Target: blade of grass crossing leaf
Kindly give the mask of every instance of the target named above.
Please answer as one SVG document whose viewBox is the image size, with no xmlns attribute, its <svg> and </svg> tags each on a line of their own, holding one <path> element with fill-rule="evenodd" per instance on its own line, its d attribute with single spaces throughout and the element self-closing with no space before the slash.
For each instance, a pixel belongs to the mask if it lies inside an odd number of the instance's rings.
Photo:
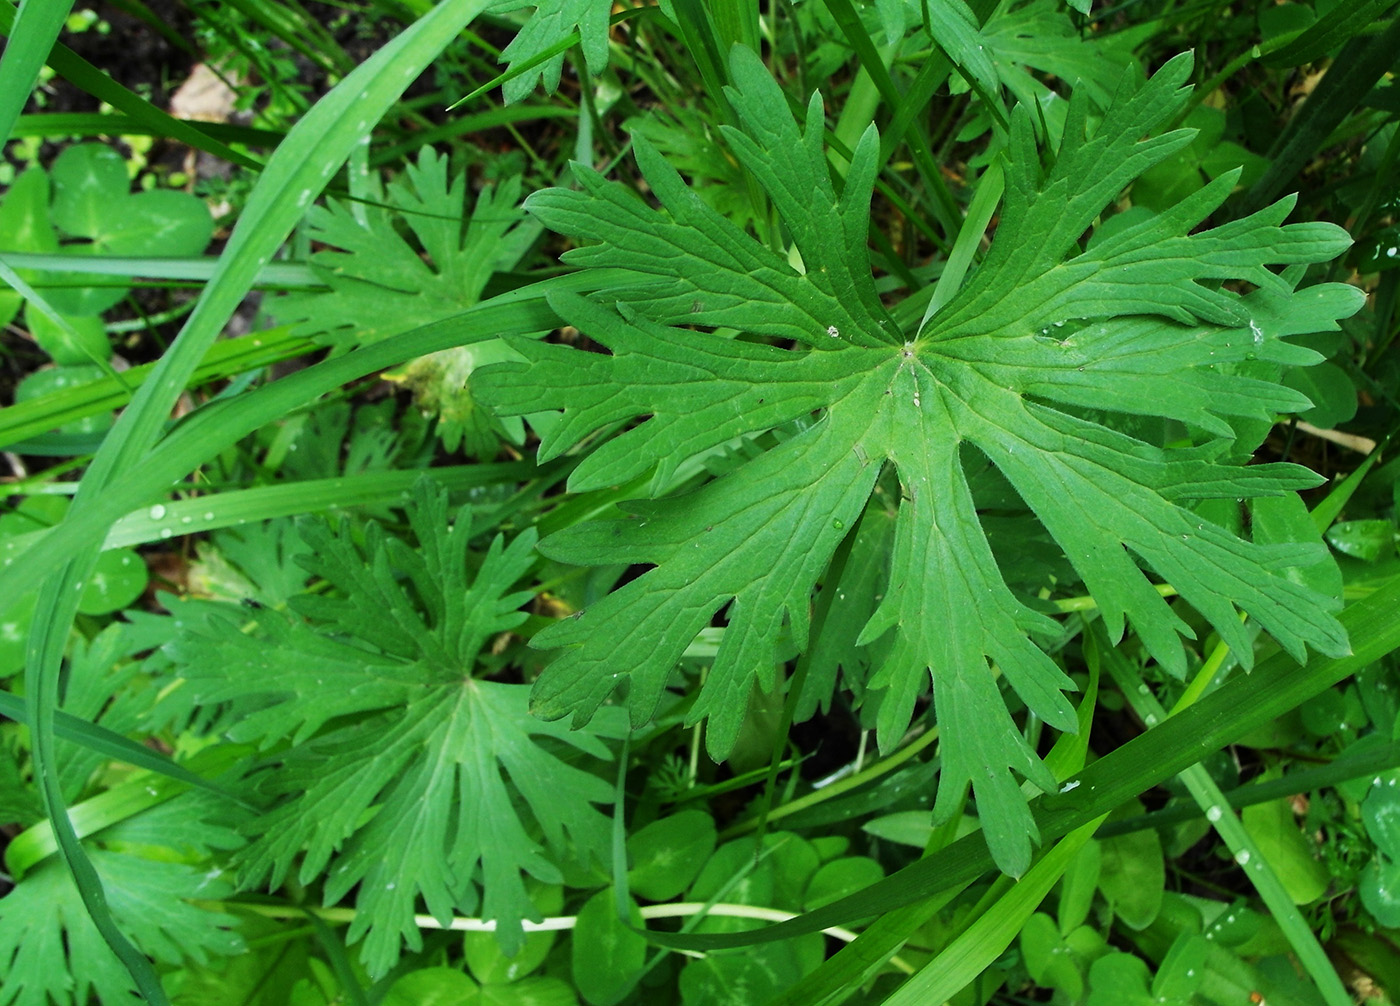
<svg viewBox="0 0 1400 1006">
<path fill-rule="evenodd" d="M 306 406 L 347 383 L 426 354 L 502 335 L 537 333 L 552 329 L 560 321 L 544 300 L 546 290 L 590 291 L 603 279 L 598 270 L 568 274 L 480 303 L 462 314 L 299 371 L 233 399 L 214 402 L 182 420 L 140 464 L 117 473 L 111 483 L 84 508 L 70 510 L 63 522 L 43 533 L 42 543 L 8 566 L 0 562 L 0 596 L 19 596 L 33 588 L 33 584 L 61 567 L 66 557 L 105 538 L 112 524 L 125 515 L 164 496 L 172 485 L 209 459 L 272 420 Z"/>
<path fill-rule="evenodd" d="M 1236 814 L 1230 809 L 1223 793 L 1203 766 L 1197 762 L 1178 775 L 1245 873 L 1292 947 L 1294 952 L 1330 1006 L 1348 1006 L 1352 1000 L 1307 921 L 1303 917 L 1277 875 Z M 1091 628 L 1091 637 L 1121 692 L 1146 724 L 1159 723 L 1167 719 L 1167 713 L 1122 653 L 1108 641 L 1097 621 Z"/>
<path fill-rule="evenodd" d="M 427 477 L 449 491 L 462 491 L 477 487 L 562 477 L 570 465 L 566 462 L 540 466 L 524 461 L 495 464 L 476 464 L 419 470 L 372 471 L 354 475 L 211 493 L 130 512 L 113 524 L 102 546 L 104 550 L 169 540 L 179 534 L 202 533 L 278 518 L 327 511 L 402 503 L 418 480 Z M 41 542 L 46 532 L 36 531 L 15 535 L 0 542 L 0 556 L 13 559 Z M 495 508 L 482 508 L 483 513 L 492 514 Z"/>
<path fill-rule="evenodd" d="M 970 984 L 1003 953 L 1066 870 L 1075 856 L 1107 815 L 1102 815 L 1075 830 L 1051 849 L 985 913 L 974 913 L 975 922 L 932 961 L 885 1000 L 884 1006 L 923 1006 L 944 1002 Z"/>
<path fill-rule="evenodd" d="M 18 119 L 38 79 L 39 74 L 72 8 L 73 0 L 22 0 L 18 13 L 7 4 L 0 5 L 0 20 L 9 39 L 0 58 L 0 147 L 7 143 Z"/>
<path fill-rule="evenodd" d="M 534 70 L 559 55 L 579 45 L 581 39 L 580 32 L 576 30 L 529 59 L 516 64 L 449 105 L 445 111 L 452 111 L 501 86 L 508 82 Z M 638 7 L 610 15 L 609 28 L 634 18 L 654 16 L 660 12 L 658 7 Z M 523 108 L 519 111 L 530 113 L 529 117 L 550 115 L 551 110 L 535 108 Z M 431 142 L 426 139 L 427 133 L 414 138 L 412 149 L 416 149 L 423 142 Z M 376 158 L 376 163 L 383 163 L 386 155 L 382 152 Z"/>
<path fill-rule="evenodd" d="M 1400 606 L 1400 574 L 1387 579 L 1375 592 L 1349 606 L 1338 616 L 1348 631 L 1354 653 L 1338 659 L 1316 655 L 1302 666 L 1281 652 L 1258 664 L 1250 674 L 1230 681 L 1188 709 L 1086 767 L 1072 789 L 1040 798 L 1031 805 L 1043 841 L 1057 840 L 1225 746 L 1243 734 L 1286 713 L 1342 679 L 1400 647 L 1400 622 L 1393 615 Z M 654 942 L 677 949 L 706 950 L 744 946 L 790 937 L 884 913 L 976 879 L 995 868 L 982 836 L 970 834 L 936 855 L 922 859 L 866 889 L 786 923 L 738 934 L 649 934 Z"/>
<path fill-rule="evenodd" d="M 218 259 L 213 257 L 87 256 L 16 252 L 6 251 L 3 260 L 15 269 L 46 270 L 64 273 L 112 277 L 128 280 L 136 278 L 209 281 L 218 269 Z M 259 271 L 254 286 L 278 288 L 301 287 L 324 287 L 324 283 L 308 264 L 294 262 L 272 262 Z M 39 281 L 33 284 L 37 290 L 56 285 Z"/>
<path fill-rule="evenodd" d="M 522 482 L 548 474 L 548 466 L 537 467 L 528 461 L 476 464 L 416 470 L 366 472 L 362 474 L 215 493 L 162 505 L 159 509 L 143 508 L 132 512 L 114 524 L 104 543 L 104 549 L 158 541 L 195 530 L 206 531 L 276 518 L 330 510 L 402 502 L 419 478 L 428 477 L 445 489 L 460 491 L 483 486 Z"/>
<path fill-rule="evenodd" d="M 447 0 L 378 51 L 316 105 L 288 135 L 269 162 L 202 297 L 181 332 L 104 443 L 82 482 L 70 513 L 80 515 L 101 499 L 115 474 L 136 468 L 160 433 L 171 407 L 261 269 L 357 142 L 450 40 L 485 6 L 485 0 Z M 61 566 L 41 587 L 25 672 L 27 709 L 33 729 L 33 768 L 64 861 L 72 873 L 95 925 L 151 1003 L 166 1002 L 151 966 L 116 928 L 99 879 L 73 831 L 58 784 L 53 717 L 59 702 L 59 668 L 79 599 L 77 592 L 94 565 L 99 545 L 85 535 L 57 559 Z"/>
<path fill-rule="evenodd" d="M 998 158 L 983 173 L 951 252 L 936 286 L 932 298 L 918 327 L 920 332 L 928 322 L 958 291 L 989 224 L 999 205 L 1005 188 L 1002 160 Z"/>
<path fill-rule="evenodd" d="M 54 732 L 58 738 L 86 747 L 107 757 L 211 792 L 233 801 L 243 803 L 236 793 L 172 760 L 155 750 L 104 727 L 60 710 L 55 715 Z M 29 724 L 28 716 L 23 698 L 0 691 L 0 715 L 20 723 Z"/>
</svg>

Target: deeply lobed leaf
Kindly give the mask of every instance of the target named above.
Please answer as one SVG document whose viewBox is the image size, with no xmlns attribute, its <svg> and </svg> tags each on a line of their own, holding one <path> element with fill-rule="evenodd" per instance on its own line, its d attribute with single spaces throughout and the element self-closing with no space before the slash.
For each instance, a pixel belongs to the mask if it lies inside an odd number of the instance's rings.
<svg viewBox="0 0 1400 1006">
<path fill-rule="evenodd" d="M 876 295 L 865 245 L 878 144 L 873 128 L 860 140 L 839 194 L 826 167 L 820 97 L 813 97 L 800 130 L 782 93 L 753 53 L 735 49 L 731 98 L 743 129 L 725 129 L 732 150 L 770 197 L 803 268 L 747 236 L 709 208 L 639 136 L 635 155 L 661 209 L 579 165 L 576 188 L 532 195 L 526 208 L 555 230 L 590 243 L 568 254 L 576 265 L 624 270 L 628 278 L 590 300 L 558 295 L 551 306 L 609 353 L 517 340 L 511 344 L 529 362 L 484 371 L 477 389 L 507 415 L 562 408 L 562 419 L 542 436 L 540 458 L 556 457 L 606 425 L 642 419 L 598 447 L 575 469 L 569 487 L 580 492 L 654 471 L 657 488 L 684 459 L 742 436 L 820 417 L 740 468 L 688 495 L 629 503 L 624 516 L 574 526 L 543 541 L 546 555 L 576 564 L 646 564 L 656 567 L 535 640 L 562 651 L 533 690 L 538 712 L 585 722 L 624 678 L 634 724 L 649 718 L 681 651 L 723 608 L 728 626 L 690 720 L 708 719 L 708 750 L 720 758 L 734 745 L 752 687 L 775 688 L 778 635 L 786 619 L 798 644 L 808 644 L 810 595 L 839 543 L 860 518 L 884 464 L 894 466 L 902 491 L 884 593 L 858 640 L 881 648 L 870 682 L 882 747 L 898 740 L 931 676 L 944 756 L 937 815 L 953 814 L 970 782 L 996 861 L 1013 874 L 1026 869 L 1035 830 L 1012 771 L 1049 790 L 1055 781 L 1021 736 L 998 692 L 997 671 L 1040 718 L 1064 731 L 1076 728 L 1067 678 L 1031 638 L 1058 626 L 1007 587 L 988 544 L 966 474 L 969 460 L 984 455 L 1036 514 L 1088 586 L 1115 636 L 1130 619 L 1153 657 L 1179 673 L 1188 628 L 1156 591 L 1149 573 L 1169 581 L 1248 662 L 1251 650 L 1235 608 L 1254 616 L 1291 654 L 1347 652 L 1334 601 L 1291 579 L 1287 569 L 1315 560 L 1314 547 L 1246 542 L 1189 509 L 1196 498 L 1279 495 L 1318 481 L 1297 465 L 1234 466 L 1226 459 L 1231 417 L 1263 418 L 1306 404 L 1298 394 L 1240 370 L 1249 360 L 1310 361 L 1280 337 L 1329 328 L 1360 305 L 1359 292 L 1335 284 L 1295 291 L 1299 273 L 1270 268 L 1325 261 L 1347 246 L 1345 233 L 1330 224 L 1285 224 L 1287 199 L 1246 219 L 1198 231 L 1229 193 L 1232 177 L 1221 178 L 1165 212 L 1080 249 L 1080 239 L 1135 177 L 1191 140 L 1188 130 L 1153 135 L 1183 107 L 1191 59 L 1179 56 L 1146 82 L 1126 75 L 1097 128 L 1091 130 L 1084 100 L 1074 98 L 1053 167 L 1043 171 L 1026 111 L 1012 114 L 1004 209 L 991 250 L 965 287 L 918 332 L 901 334 Z M 1086 409 L 1176 419 L 1221 439 L 1190 448 L 1160 448 L 1114 429 Z M 1245 296 L 1223 282 L 1258 287 Z"/>
<path fill-rule="evenodd" d="M 256 837 L 239 859 L 246 881 L 280 884 L 301 856 L 297 877 L 306 884 L 325 874 L 324 901 L 335 904 L 358 885 L 351 940 L 367 934 L 362 956 L 372 972 L 383 973 L 396 961 L 402 941 L 422 947 L 414 916 L 420 896 L 444 926 L 455 912 L 477 910 L 498 921 L 504 946 L 519 947 L 522 918 L 535 918 L 522 873 L 559 883 L 558 855 L 601 856 L 607 848 L 607 819 L 592 806 L 613 799 L 610 785 L 561 756 L 570 746 L 589 758 L 608 758 L 609 750 L 596 735 L 537 720 L 528 715 L 528 686 L 474 678 L 477 656 L 492 637 L 521 623 L 519 608 L 530 595 L 509 590 L 533 563 L 534 533 L 526 532 L 507 545 L 499 535 L 469 575 L 470 514 L 464 510 L 449 524 L 446 502 L 422 482 L 410 515 L 420 551 L 370 525 L 362 545 L 315 522 L 300 529 L 312 553 L 302 563 L 337 589 L 331 596 L 301 595 L 291 602 L 299 618 L 261 609 L 252 634 L 240 622 L 222 617 L 191 629 L 168 648 L 201 703 L 232 703 L 240 715 L 229 736 L 271 747 L 260 789 L 275 805 L 249 827 Z"/>
<path fill-rule="evenodd" d="M 106 829 L 89 843 L 92 862 L 103 882 L 112 913 L 142 952 L 173 967 L 189 959 L 203 962 L 216 955 L 237 955 L 246 949 L 232 916 L 190 902 L 227 898 L 234 889 L 222 871 L 182 861 L 180 857 L 203 859 L 214 849 L 228 849 L 240 843 L 237 834 L 217 821 L 221 801 L 204 793 L 189 793 Z M 128 1001 L 134 991 L 130 975 L 102 938 L 88 914 L 72 876 L 55 856 L 28 873 L 0 902 L 0 1004 L 27 1006 L 88 1003 L 95 992 L 103 1002 Z M 157 859 L 115 850 L 123 847 L 161 851 Z M 110 843 L 113 848 L 97 848 L 98 841 Z"/>
</svg>

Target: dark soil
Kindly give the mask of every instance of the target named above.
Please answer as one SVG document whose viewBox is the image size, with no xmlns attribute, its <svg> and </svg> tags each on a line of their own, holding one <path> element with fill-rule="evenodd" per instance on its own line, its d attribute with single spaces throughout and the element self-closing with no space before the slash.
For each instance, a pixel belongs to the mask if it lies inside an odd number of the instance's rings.
<svg viewBox="0 0 1400 1006">
<path fill-rule="evenodd" d="M 190 41 L 189 50 L 181 49 L 149 24 L 114 3 L 102 3 L 94 9 L 111 28 L 105 34 L 94 29 L 76 33 L 66 32 L 60 36 L 61 42 L 122 85 L 143 96 L 159 107 L 166 107 L 171 93 L 187 78 L 190 69 L 198 59 L 192 40 L 193 17 L 185 6 L 172 0 L 147 0 L 149 11 L 176 36 Z M 93 112 L 98 110 L 98 100 L 65 80 L 56 76 L 43 90 L 45 98 L 43 112 Z M 31 98 L 30 111 L 39 111 Z"/>
</svg>

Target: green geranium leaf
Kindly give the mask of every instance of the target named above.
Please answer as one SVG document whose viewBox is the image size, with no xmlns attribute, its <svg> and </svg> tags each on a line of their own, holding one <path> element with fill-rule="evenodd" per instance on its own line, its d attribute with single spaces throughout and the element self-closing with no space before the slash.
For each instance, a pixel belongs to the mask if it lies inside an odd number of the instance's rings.
<svg viewBox="0 0 1400 1006">
<path fill-rule="evenodd" d="M 541 387 L 565 417 L 543 441 L 542 458 L 557 455 L 604 424 L 647 414 L 653 418 L 598 448 L 570 478 L 576 491 L 617 483 L 654 468 L 659 484 L 687 455 L 821 409 L 823 420 L 693 496 L 631 504 L 628 517 L 578 526 L 548 539 L 545 553 L 572 563 L 639 562 L 658 567 L 536 641 L 566 650 L 535 688 L 540 712 L 584 719 L 615 687 L 618 652 L 629 654 L 633 719 L 646 721 L 682 648 L 728 603 L 729 628 L 691 719 L 710 716 L 709 751 L 721 758 L 732 748 L 752 684 L 772 690 L 778 631 L 785 617 L 805 640 L 809 593 L 839 541 L 861 513 L 884 461 L 897 467 L 903 491 L 886 596 L 860 637 L 867 644 L 893 631 L 893 644 L 869 684 L 885 690 L 878 725 L 882 745 L 899 738 L 930 668 L 946 752 L 942 795 L 975 778 L 988 837 L 1003 866 L 1017 873 L 1028 863 L 1033 825 L 1007 767 L 1049 789 L 1052 779 L 1013 727 L 986 662 L 993 658 L 1030 707 L 1055 727 L 1074 729 L 1065 676 L 1026 635 L 1055 625 L 1016 598 L 998 575 L 962 472 L 968 446 L 987 455 L 1038 514 L 1089 585 L 1115 635 L 1129 616 L 1154 656 L 1174 670 L 1184 667 L 1177 633 L 1186 631 L 1133 560 L 1169 579 L 1243 655 L 1250 650 L 1230 601 L 1253 614 L 1296 656 L 1307 642 L 1333 654 L 1347 649 L 1330 601 L 1277 573 L 1307 546 L 1255 546 L 1195 517 L 1179 499 L 1276 494 L 1317 481 L 1296 466 L 1228 467 L 1217 446 L 1164 452 L 1073 414 L 1076 407 L 1165 415 L 1226 435 L 1225 417 L 1299 407 L 1300 398 L 1272 384 L 1231 375 L 1229 361 L 1298 353 L 1281 342 L 1286 305 L 1305 300 L 1264 264 L 1324 259 L 1345 247 L 1345 236 L 1328 224 L 1278 226 L 1288 206 L 1188 236 L 1230 189 L 1210 184 L 1186 203 L 1062 261 L 1101 209 L 1141 169 L 1189 140 L 1189 134 L 1142 138 L 1181 104 L 1189 60 L 1177 59 L 1144 86 L 1124 86 L 1095 136 L 1086 138 L 1083 105 L 1076 104 L 1055 169 L 1041 178 L 1025 112 L 1016 114 L 1006 210 L 992 251 L 964 291 L 913 338 L 899 334 L 874 293 L 863 243 L 876 145 L 873 130 L 859 144 L 843 196 L 834 196 L 821 149 L 821 104 L 814 99 L 801 135 L 776 86 L 753 55 L 736 49 L 734 102 L 747 124 L 728 138 L 784 216 L 807 270 L 802 274 L 722 221 L 639 141 L 638 160 L 668 217 L 580 168 L 581 191 L 550 190 L 530 199 L 530 208 L 556 229 L 605 241 L 575 253 L 576 262 L 627 268 L 638 278 L 614 309 L 573 297 L 555 297 L 558 313 L 612 351 L 610 356 L 518 341 L 531 367 L 502 368 L 481 377 L 504 412 L 538 410 Z M 679 318 L 797 341 L 795 351 L 665 326 Z M 1327 287 L 1306 294 L 1326 320 L 1356 308 L 1355 291 Z M 1260 285 L 1254 303 L 1199 282 L 1228 275 Z M 1051 338 L 1042 328 L 1068 321 L 1076 326 Z M 625 641 L 643 632 L 654 643 L 644 648 Z"/>
<path fill-rule="evenodd" d="M 191 792 L 102 831 L 88 843 L 91 861 L 103 883 L 112 914 L 141 952 L 168 966 L 241 953 L 245 948 L 233 916 L 190 903 L 226 898 L 234 892 L 228 877 L 203 857 L 238 844 L 237 834 L 213 822 L 218 797 Z M 130 976 L 93 925 L 68 869 L 54 856 L 27 873 L 0 902 L 0 1004 L 77 1006 L 89 1002 L 91 993 L 110 1003 L 130 1001 L 134 989 Z M 99 847 L 99 843 L 154 852 L 153 858 Z"/>
<path fill-rule="evenodd" d="M 372 186 L 370 197 L 388 206 L 344 205 L 333 200 L 308 212 L 312 239 L 331 248 L 312 255 L 313 268 L 329 290 L 289 294 L 272 301 L 274 315 L 300 332 L 340 346 L 373 344 L 459 313 L 476 303 L 493 273 L 515 266 L 534 235 L 532 227 L 521 227 L 520 178 L 511 178 L 483 189 L 469 216 L 465 174 L 449 177 L 447 158 L 424 146 L 416 165 L 409 163 L 405 176 L 390 183 L 385 193 Z M 523 427 L 517 418 L 503 425 L 475 402 L 471 384 L 473 371 L 484 364 L 518 358 L 501 341 L 493 339 L 445 350 L 413 360 L 385 377 L 410 387 L 420 408 L 437 416 L 445 447 L 488 459 L 499 449 L 500 435 L 522 443 Z M 417 247 L 395 225 L 401 219 Z"/>
<path fill-rule="evenodd" d="M 306 522 L 298 533 L 310 550 L 302 565 L 337 589 L 333 594 L 292 597 L 293 617 L 264 608 L 251 614 L 256 631 L 244 631 L 246 618 L 212 618 L 191 628 L 168 648 L 201 703 L 230 702 L 238 716 L 229 736 L 271 747 L 261 788 L 274 807 L 249 827 L 255 839 L 239 860 L 246 881 L 280 884 L 301 857 L 297 875 L 304 884 L 325 873 L 324 901 L 333 905 L 358 886 L 351 941 L 367 934 L 362 956 L 372 973 L 383 974 L 398 957 L 401 939 L 417 950 L 422 942 L 414 917 L 419 897 L 444 925 L 455 912 L 480 912 L 498 921 L 503 947 L 512 953 L 522 945 L 521 919 L 536 918 L 523 873 L 552 884 L 563 879 L 551 853 L 604 856 L 609 823 L 593 805 L 612 801 L 612 785 L 563 758 L 570 747 L 593 759 L 610 757 L 598 736 L 535 720 L 528 713 L 528 686 L 475 678 L 477 659 L 492 638 L 522 623 L 528 593 L 511 590 L 533 562 L 534 532 L 528 531 L 507 545 L 499 535 L 482 556 L 468 552 L 471 519 L 465 510 L 449 521 L 446 499 L 422 480 L 409 515 L 421 552 L 369 523 L 359 543 L 347 524 L 337 535 L 323 522 Z"/>
<path fill-rule="evenodd" d="M 1146 83 L 1127 75 L 1094 131 L 1076 95 L 1053 168 L 1042 172 L 1027 111 L 1013 114 L 1003 211 L 991 250 L 962 291 L 918 332 L 901 333 L 876 294 L 865 247 L 878 143 L 873 128 L 858 143 L 842 193 L 835 193 L 822 148 L 823 108 L 815 95 L 800 131 L 783 94 L 753 53 L 735 48 L 731 97 L 744 128 L 725 130 L 734 152 L 771 197 L 804 270 L 716 215 L 639 136 L 635 155 L 661 210 L 578 165 L 578 189 L 538 192 L 526 206 L 552 228 L 590 243 L 568 255 L 579 266 L 621 268 L 630 278 L 589 301 L 561 294 L 551 301 L 559 314 L 608 350 L 608 355 L 520 339 L 511 343 L 530 362 L 481 373 L 477 389 L 506 414 L 563 408 L 563 419 L 542 437 L 541 460 L 559 455 L 606 425 L 650 416 L 597 447 L 570 476 L 576 492 L 620 483 L 652 470 L 658 488 L 682 460 L 734 438 L 820 415 L 746 464 L 686 496 L 630 502 L 621 516 L 568 528 L 541 544 L 547 556 L 578 564 L 646 563 L 655 567 L 575 617 L 538 635 L 534 643 L 563 651 L 534 687 L 535 709 L 583 723 L 625 678 L 634 723 L 648 720 L 682 651 L 722 608 L 729 624 L 690 719 L 709 718 L 708 749 L 718 759 L 734 746 L 751 688 L 773 689 L 781 628 L 806 645 L 811 591 L 840 542 L 860 516 L 884 466 L 894 466 L 902 491 L 884 596 L 858 641 L 887 647 L 868 684 L 879 693 L 878 739 L 886 749 L 901 736 L 931 673 L 944 757 L 937 816 L 946 819 L 971 780 L 989 843 L 1004 870 L 1024 871 L 1036 833 L 1013 771 L 1047 790 L 1054 782 L 1009 717 L 990 660 L 1036 715 L 1059 729 L 1075 730 L 1069 680 L 1029 635 L 1056 633 L 1058 624 L 1017 597 L 999 574 L 963 470 L 978 454 L 990 460 L 1058 542 L 1094 596 L 1115 638 L 1130 618 L 1151 655 L 1181 674 L 1185 626 L 1153 587 L 1149 573 L 1169 581 L 1247 662 L 1253 650 L 1235 608 L 1246 610 L 1292 654 L 1348 652 L 1334 602 L 1282 572 L 1317 559 L 1318 544 L 1255 545 L 1194 514 L 1191 500 L 1279 495 L 1319 481 L 1297 465 L 1236 466 L 1226 459 L 1233 417 L 1263 418 L 1307 406 L 1300 394 L 1233 372 L 1246 359 L 1306 364 L 1319 358 L 1279 337 L 1327 328 L 1360 306 L 1361 292 L 1335 284 L 1294 291 L 1298 275 L 1268 268 L 1330 259 L 1349 244 L 1345 232 L 1327 223 L 1282 225 L 1290 200 L 1217 228 L 1199 228 L 1230 192 L 1232 175 L 1208 184 L 1182 203 L 1080 251 L 1076 242 L 1136 175 L 1191 141 L 1189 130 L 1152 135 L 1184 106 L 1191 58 L 1178 56 Z M 1175 418 L 1218 438 L 1199 447 L 1160 449 L 1083 416 L 1085 411 Z M 1218 285 L 1227 278 L 1257 286 L 1248 297 Z M 692 327 L 734 328 L 780 345 Z"/>
<path fill-rule="evenodd" d="M 424 146 L 415 165 L 410 162 L 404 174 L 381 192 L 372 181 L 368 198 L 383 205 L 343 204 L 335 200 L 308 209 L 311 240 L 330 247 L 311 256 L 314 270 L 330 291 L 287 294 L 274 300 L 272 310 L 279 322 L 294 325 L 298 333 L 319 336 L 332 343 L 372 344 L 456 314 L 473 305 L 494 272 L 514 265 L 524 250 L 516 226 L 524 216 L 518 206 L 520 178 L 513 178 L 483 189 L 470 215 L 464 173 L 449 178 L 447 157 Z M 396 228 L 401 219 L 418 247 Z"/>
<path fill-rule="evenodd" d="M 1089 131 L 1084 100 L 1074 99 L 1054 168 L 1042 172 L 1026 111 L 1013 115 L 1006 201 L 992 249 L 964 289 L 917 333 L 901 333 L 875 293 L 865 245 L 878 144 L 873 128 L 860 140 L 842 194 L 835 194 L 822 150 L 822 104 L 814 96 L 800 131 L 779 88 L 753 53 L 735 48 L 731 100 L 744 122 L 727 140 L 772 199 L 805 266 L 802 272 L 713 213 L 638 136 L 637 160 L 663 210 L 577 166 L 578 189 L 537 192 L 525 205 L 553 229 L 595 242 L 570 254 L 571 263 L 626 269 L 632 280 L 592 300 L 554 296 L 554 309 L 610 352 L 606 355 L 519 339 L 511 343 L 529 362 L 484 371 L 476 387 L 508 415 L 563 408 L 564 418 L 543 437 L 540 459 L 553 458 L 609 423 L 651 417 L 595 449 L 569 479 L 575 492 L 624 482 L 652 469 L 658 488 L 681 461 L 724 442 L 819 413 L 820 419 L 695 494 L 629 503 L 623 516 L 564 529 L 542 543 L 547 556 L 581 565 L 638 562 L 656 567 L 534 641 L 564 651 L 535 685 L 535 709 L 584 722 L 625 678 L 634 722 L 647 722 L 680 652 L 724 608 L 729 627 L 689 719 L 710 718 L 709 753 L 724 758 L 733 747 L 752 686 L 772 690 L 782 623 L 805 643 L 812 587 L 866 504 L 884 465 L 894 466 L 903 491 L 885 594 L 859 642 L 887 641 L 868 686 L 882 692 L 877 731 L 883 748 L 900 739 L 930 672 L 945 753 L 938 820 L 960 808 L 958 793 L 972 780 L 989 843 L 1004 870 L 1023 872 L 1036 834 L 1012 770 L 1047 790 L 1054 783 L 1006 712 L 989 659 L 1044 722 L 1075 730 L 1067 677 L 1029 636 L 1058 626 L 1013 594 L 1001 577 L 968 488 L 965 463 L 980 451 L 1037 514 L 1089 587 L 1114 638 L 1129 617 L 1152 655 L 1175 673 L 1185 670 L 1179 635 L 1191 632 L 1152 586 L 1149 571 L 1171 582 L 1241 656 L 1253 652 L 1235 609 L 1244 609 L 1300 660 L 1309 644 L 1331 654 L 1348 652 L 1333 601 L 1281 572 L 1316 559 L 1317 544 L 1254 545 L 1191 512 L 1189 501 L 1282 494 L 1320 481 L 1301 466 L 1226 464 L 1230 417 L 1262 418 L 1307 406 L 1295 392 L 1232 372 L 1235 361 L 1316 361 L 1279 336 L 1325 328 L 1359 307 L 1361 293 L 1335 284 L 1301 290 L 1266 266 L 1330 259 L 1348 245 L 1344 231 L 1327 223 L 1282 226 L 1289 200 L 1219 228 L 1197 229 L 1232 189 L 1230 176 L 1080 252 L 1076 242 L 1137 174 L 1191 141 L 1191 132 L 1151 134 L 1184 106 L 1191 57 L 1177 57 L 1145 84 L 1127 75 L 1097 130 Z M 1082 416 L 1084 409 L 1174 418 L 1222 439 L 1194 448 L 1160 449 Z M 791 344 L 791 349 L 672 325 L 730 327 Z M 1217 286 L 1226 277 L 1257 285 L 1249 298 Z"/>
<path fill-rule="evenodd" d="M 511 71 L 543 54 L 578 31 L 580 44 L 589 73 L 600 74 L 606 66 L 611 0 L 540 0 L 527 21 L 501 55 Z M 564 56 L 561 52 L 504 83 L 503 96 L 508 104 L 529 96 L 537 81 L 542 80 L 547 93 L 554 93 L 560 80 Z M 504 9 L 519 8 L 519 3 L 508 3 Z"/>
</svg>

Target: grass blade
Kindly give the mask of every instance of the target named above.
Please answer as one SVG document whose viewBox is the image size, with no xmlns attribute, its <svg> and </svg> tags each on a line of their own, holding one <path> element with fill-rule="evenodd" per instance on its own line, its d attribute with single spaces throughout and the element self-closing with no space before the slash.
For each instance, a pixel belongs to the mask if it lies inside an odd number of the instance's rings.
<svg viewBox="0 0 1400 1006">
<path fill-rule="evenodd" d="M 1035 911 L 1106 816 L 1102 815 L 1075 830 L 1042 856 L 1028 873 L 1006 891 L 988 911 L 974 913 L 975 921 L 933 960 L 886 999 L 883 1006 L 915 1006 L 944 1002 L 975 980 L 1014 940 L 1031 914 Z"/>
<path fill-rule="evenodd" d="M 81 745 L 110 758 L 216 794 L 227 799 L 243 802 L 234 792 L 174 761 L 157 751 L 102 726 L 58 710 L 55 717 L 55 737 Z M 24 699 L 0 690 L 0 715 L 23 725 L 29 722 Z"/>
<path fill-rule="evenodd" d="M 7 143 L 39 76 L 41 70 L 72 8 L 72 0 L 23 0 L 17 12 L 6 4 L 0 5 L 0 23 L 9 40 L 0 58 L 0 147 Z"/>
<path fill-rule="evenodd" d="M 1179 777 L 1239 864 L 1246 869 L 1247 876 L 1292 947 L 1296 955 L 1330 1006 L 1349 1006 L 1351 999 L 1325 952 L 1278 877 L 1247 831 L 1238 815 L 1228 809 L 1224 794 L 1201 763 L 1197 763 L 1184 770 Z M 1098 622 L 1091 628 L 1094 647 L 1100 654 L 1123 694 L 1146 723 L 1159 723 L 1167 718 L 1167 713 L 1120 651 L 1109 643 Z"/>
<path fill-rule="evenodd" d="M 0 446 L 14 450 L 22 442 L 65 424 L 120 408 L 131 400 L 132 390 L 149 376 L 155 365 L 145 364 L 122 372 L 120 380 L 104 378 L 52 392 L 39 398 L 0 409 Z M 208 382 L 255 370 L 313 352 L 318 347 L 311 339 L 294 335 L 286 328 L 278 328 L 216 343 L 190 378 L 187 387 L 197 387 Z"/>
</svg>

